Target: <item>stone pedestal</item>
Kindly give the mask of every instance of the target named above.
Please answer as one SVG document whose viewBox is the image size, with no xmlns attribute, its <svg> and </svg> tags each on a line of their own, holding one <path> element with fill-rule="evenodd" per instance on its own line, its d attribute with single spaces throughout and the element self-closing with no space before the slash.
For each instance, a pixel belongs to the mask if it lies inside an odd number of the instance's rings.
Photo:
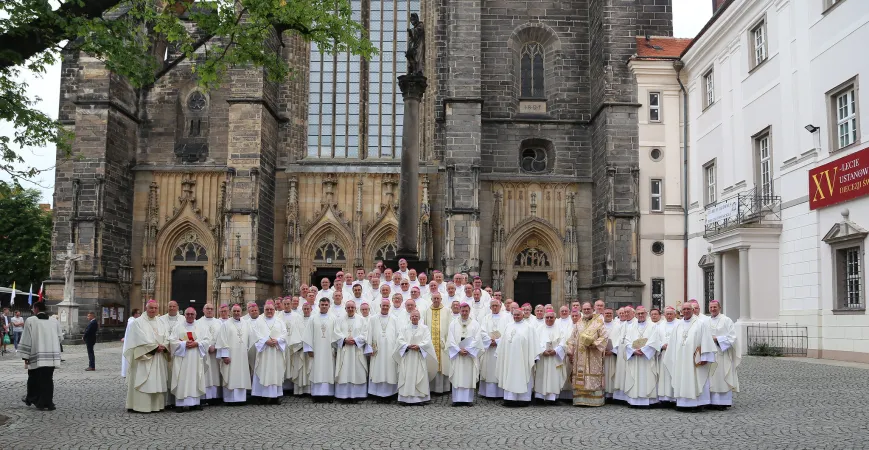
<svg viewBox="0 0 869 450">
<path fill-rule="evenodd" d="M 79 305 L 69 301 L 64 301 L 56 305 L 58 317 L 65 336 L 69 336 L 73 334 L 77 334 L 81 332 L 78 325 L 79 323 Z"/>
<path fill-rule="evenodd" d="M 402 93 L 404 105 L 399 205 L 399 215 L 397 237 L 398 248 L 397 252 L 398 258 L 405 258 L 409 262 L 418 260 L 418 241 L 420 210 L 419 187 L 419 156 L 420 152 L 419 133 L 419 106 L 427 85 L 427 77 L 420 75 L 403 75 L 398 77 L 399 87 Z"/>
</svg>

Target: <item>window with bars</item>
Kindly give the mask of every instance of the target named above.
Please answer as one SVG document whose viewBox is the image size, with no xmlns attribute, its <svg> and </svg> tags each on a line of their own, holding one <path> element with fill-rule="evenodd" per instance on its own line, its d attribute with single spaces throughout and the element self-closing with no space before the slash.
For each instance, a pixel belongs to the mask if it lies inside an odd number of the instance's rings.
<svg viewBox="0 0 869 450">
<path fill-rule="evenodd" d="M 661 122 L 661 94 L 658 92 L 651 92 L 649 95 L 649 122 Z"/>
<path fill-rule="evenodd" d="M 651 281 L 651 298 L 652 308 L 662 309 L 664 304 L 664 279 L 660 278 L 653 278 Z"/>
<path fill-rule="evenodd" d="M 865 305 L 863 300 L 864 294 L 862 260 L 862 247 L 858 246 L 836 249 L 837 262 L 837 268 L 838 300 L 840 309 L 850 310 L 859 309 L 864 309 Z"/>
<path fill-rule="evenodd" d="M 751 68 L 757 67 L 767 59 L 767 40 L 766 21 L 762 21 L 751 30 L 750 36 L 751 46 L 753 51 Z"/>
<path fill-rule="evenodd" d="M 524 45 L 520 54 L 521 92 L 521 97 L 542 99 L 545 98 L 544 85 L 544 50 L 541 44 L 535 42 L 531 42 Z"/>
<path fill-rule="evenodd" d="M 836 143 L 835 148 L 840 149 L 848 147 L 858 141 L 858 124 L 857 101 L 854 85 L 850 85 L 833 96 L 834 117 L 836 118 Z"/>
<path fill-rule="evenodd" d="M 703 83 L 705 96 L 704 97 L 704 108 L 711 106 L 715 102 L 714 79 L 714 70 L 709 70 L 703 77 Z"/>
<path fill-rule="evenodd" d="M 757 195 L 761 196 L 761 200 L 764 205 L 771 203 L 773 194 L 773 187 L 771 149 L 770 133 L 768 131 L 763 134 L 755 138 L 756 158 L 756 179 Z"/>
<path fill-rule="evenodd" d="M 704 196 L 704 203 L 707 205 L 715 203 L 717 201 L 716 182 L 716 176 L 715 163 L 711 162 L 704 166 L 704 185 L 705 189 Z"/>
<path fill-rule="evenodd" d="M 709 267 L 703 267 L 704 292 L 704 296 L 705 310 L 708 311 L 710 302 L 715 299 L 714 297 L 715 287 L 715 283 L 714 266 Z"/>
<path fill-rule="evenodd" d="M 663 212 L 662 191 L 662 180 L 658 179 L 652 179 L 650 183 L 650 210 L 653 212 Z"/>
</svg>

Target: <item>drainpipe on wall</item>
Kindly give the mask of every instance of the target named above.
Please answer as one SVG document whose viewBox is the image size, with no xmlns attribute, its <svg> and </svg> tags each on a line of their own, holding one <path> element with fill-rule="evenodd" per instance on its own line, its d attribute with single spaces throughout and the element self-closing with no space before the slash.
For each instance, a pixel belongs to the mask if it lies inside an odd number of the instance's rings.
<svg viewBox="0 0 869 450">
<path fill-rule="evenodd" d="M 683 102 L 683 144 L 682 148 L 683 164 L 682 178 L 683 190 L 683 203 L 684 223 L 683 246 L 683 304 L 688 301 L 688 208 L 689 206 L 688 199 L 688 100 L 687 91 L 681 79 L 681 72 L 685 65 L 680 59 L 673 62 L 673 67 L 676 72 L 678 82 L 682 92 Z"/>
</svg>

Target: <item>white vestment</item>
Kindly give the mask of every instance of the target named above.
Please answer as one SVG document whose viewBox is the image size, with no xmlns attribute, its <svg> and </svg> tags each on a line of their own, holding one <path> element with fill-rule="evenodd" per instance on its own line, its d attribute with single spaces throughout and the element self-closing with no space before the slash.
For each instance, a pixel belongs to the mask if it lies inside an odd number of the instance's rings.
<svg viewBox="0 0 869 450">
<path fill-rule="evenodd" d="M 659 402 L 675 402 L 673 395 L 673 388 L 672 379 L 667 370 L 664 370 L 663 361 L 666 350 L 662 348 L 658 355 L 659 368 L 657 389 Z M 664 344 L 668 344 L 672 333 L 679 321 L 675 319 L 671 322 L 664 320 L 659 321 L 657 328 L 660 340 Z"/>
<path fill-rule="evenodd" d="M 223 401 L 228 402 L 246 402 L 246 391 L 251 389 L 251 374 L 248 356 L 248 352 L 251 346 L 250 321 L 238 320 L 230 318 L 222 326 L 215 341 L 215 346 L 218 358 L 230 358 L 230 364 L 221 361 L 221 375 L 223 390 Z"/>
<path fill-rule="evenodd" d="M 131 316 L 128 319 L 125 331 L 124 337 L 124 341 L 122 347 L 122 355 L 121 376 L 126 378 L 126 374 L 129 368 L 129 363 L 124 355 L 125 355 L 127 347 L 127 338 L 129 334 L 130 329 L 135 318 Z"/>
<path fill-rule="evenodd" d="M 221 397 L 220 362 L 217 358 L 215 353 L 207 353 L 205 357 L 205 399 L 215 399 Z M 223 324 L 219 319 L 202 317 L 196 321 L 207 334 L 209 348 L 215 347 L 215 342 L 220 329 Z"/>
<path fill-rule="evenodd" d="M 310 325 L 311 317 L 305 317 L 300 314 L 299 326 L 297 334 L 289 344 L 296 346 L 298 350 L 293 350 L 291 358 L 291 377 L 293 385 L 293 391 L 294 395 L 300 395 L 311 394 L 311 388 L 310 377 L 313 360 L 308 353 L 302 350 L 303 346 L 302 338 Z M 297 338 L 298 342 L 294 342 Z"/>
<path fill-rule="evenodd" d="M 437 372 L 438 362 L 434 355 L 435 351 L 431 342 L 431 332 L 426 325 L 409 325 L 400 330 L 397 337 L 397 347 L 393 356 L 398 366 L 398 401 L 402 403 L 420 403 L 430 400 L 430 382 Z M 409 345 L 417 345 L 419 350 L 408 350 Z"/>
<path fill-rule="evenodd" d="M 711 405 L 732 406 L 732 392 L 739 392 L 737 369 L 741 362 L 741 350 L 734 323 L 729 317 L 720 314 L 715 317 L 709 317 L 708 321 L 711 333 L 718 340 L 718 352 L 716 356 L 716 361 L 710 375 L 710 391 L 711 397 L 710 401 Z"/>
<path fill-rule="evenodd" d="M 205 370 L 207 352 L 210 345 L 208 338 L 209 333 L 207 327 L 196 322 L 190 324 L 185 321 L 177 324 L 170 335 L 169 343 L 173 359 L 171 383 L 171 391 L 175 397 L 175 407 L 182 407 L 199 406 L 200 398 L 205 396 Z M 192 348 L 187 349 L 187 344 L 191 339 L 199 345 Z"/>
<path fill-rule="evenodd" d="M 290 311 L 290 313 L 283 312 L 280 318 L 284 323 L 286 330 L 286 344 L 284 352 L 284 360 L 285 364 L 283 388 L 283 391 L 294 390 L 293 378 L 295 373 L 293 364 L 296 359 L 295 354 L 300 352 L 302 347 L 301 342 L 301 336 L 303 323 L 301 314 Z"/>
<path fill-rule="evenodd" d="M 166 322 L 156 317 L 152 319 L 145 315 L 141 315 L 131 326 L 126 341 L 125 357 L 130 363 L 130 368 L 127 374 L 127 391 L 126 408 L 139 412 L 148 412 L 159 411 L 165 408 L 167 390 L 169 385 L 168 362 L 170 358 L 168 336 L 170 331 L 166 329 Z M 158 345 L 164 346 L 165 350 L 161 352 L 157 352 Z"/>
<path fill-rule="evenodd" d="M 442 304 L 440 308 L 435 310 L 430 308 L 422 313 L 421 322 L 432 332 L 431 343 L 435 353 L 434 355 L 438 362 L 438 369 L 431 381 L 430 391 L 436 393 L 444 393 L 450 391 L 449 372 L 450 374 L 450 361 L 448 349 L 446 343 L 449 326 L 452 320 L 451 310 L 446 306 Z M 402 328 L 400 324 L 398 328 Z"/>
<path fill-rule="evenodd" d="M 534 364 L 545 347 L 539 340 L 539 334 L 533 325 L 524 321 L 510 323 L 506 328 L 497 351 L 497 373 L 499 381 L 499 386 L 504 392 L 504 400 L 513 401 L 531 401 L 531 397 L 533 385 L 533 374 Z"/>
<path fill-rule="evenodd" d="M 535 365 L 534 386 L 535 398 L 551 401 L 557 400 L 568 376 L 567 365 L 565 360 L 566 354 L 566 340 L 570 337 L 561 326 L 554 325 L 550 327 L 544 326 L 539 332 L 539 340 L 544 350 L 553 350 L 556 354 L 547 356 L 541 354 Z"/>
<path fill-rule="evenodd" d="M 619 322 L 614 320 L 608 323 L 604 322 L 608 335 L 608 339 L 607 348 L 614 354 L 608 355 L 604 355 L 603 359 L 604 365 L 604 387 L 606 398 L 611 398 L 615 390 L 615 378 L 617 362 L 616 344 L 620 339 L 619 333 L 622 331 Z"/>
<path fill-rule="evenodd" d="M 342 399 L 355 398 L 363 398 L 367 396 L 368 364 L 366 356 L 367 343 L 366 339 L 367 331 L 365 319 L 355 316 L 340 318 L 335 324 L 333 338 L 337 346 L 335 374 L 335 396 Z M 347 345 L 343 342 L 349 337 L 355 341 L 355 345 Z"/>
<path fill-rule="evenodd" d="M 485 317 L 481 325 L 483 352 L 479 359 L 480 363 L 480 375 L 479 392 L 481 396 L 491 398 L 503 398 L 503 390 L 498 387 L 497 364 L 497 349 L 505 328 L 510 323 L 505 320 L 505 316 L 499 313 L 498 315 L 491 314 Z"/>
<path fill-rule="evenodd" d="M 393 305 L 390 306 L 389 314 L 395 321 L 397 325 L 401 328 L 410 324 L 409 315 L 406 310 L 403 305 L 397 308 Z"/>
<path fill-rule="evenodd" d="M 478 323 L 482 323 L 483 319 L 490 314 L 490 310 L 488 304 L 482 300 L 478 302 L 474 301 L 468 304 L 471 308 L 471 318 L 475 319 Z"/>
<path fill-rule="evenodd" d="M 482 337 L 479 323 L 470 316 L 467 320 L 461 319 L 451 322 L 448 333 L 447 344 L 450 360 L 450 368 L 449 377 L 451 385 L 453 403 L 468 403 L 473 402 L 476 386 L 479 379 L 479 356 L 482 350 Z M 468 351 L 467 355 L 459 354 L 462 349 Z"/>
<path fill-rule="evenodd" d="M 627 359 L 625 366 L 625 378 L 622 390 L 628 403 L 634 406 L 647 406 L 658 402 L 657 383 L 659 369 L 656 356 L 663 343 L 658 332 L 657 325 L 648 320 L 628 325 L 626 332 L 626 344 L 625 355 Z M 634 350 L 640 350 L 643 355 L 636 355 Z"/>
<path fill-rule="evenodd" d="M 676 399 L 676 407 L 696 407 L 710 404 L 709 376 L 711 363 L 715 362 L 716 353 L 718 349 L 713 340 L 708 321 L 692 317 L 688 320 L 680 320 L 671 335 L 663 360 L 664 369 L 668 371 L 673 381 L 673 395 Z"/>
<path fill-rule="evenodd" d="M 393 355 L 398 347 L 397 342 L 399 330 L 394 319 L 388 315 L 377 315 L 369 318 L 368 325 L 368 341 L 372 351 L 370 361 L 368 393 L 379 397 L 388 397 L 397 394 L 398 370 L 398 364 Z"/>
<path fill-rule="evenodd" d="M 286 327 L 284 321 L 275 317 L 269 318 L 262 314 L 256 321 L 251 322 L 251 339 L 256 352 L 251 396 L 273 398 L 282 397 L 286 366 L 285 360 L 286 342 Z M 266 343 L 272 339 L 278 342 L 275 346 L 270 346 Z"/>
<path fill-rule="evenodd" d="M 334 319 L 327 314 L 318 314 L 311 318 L 303 336 L 303 352 L 313 352 L 310 375 L 311 391 L 311 396 L 334 396 L 336 349 L 337 345 L 334 333 Z"/>
</svg>

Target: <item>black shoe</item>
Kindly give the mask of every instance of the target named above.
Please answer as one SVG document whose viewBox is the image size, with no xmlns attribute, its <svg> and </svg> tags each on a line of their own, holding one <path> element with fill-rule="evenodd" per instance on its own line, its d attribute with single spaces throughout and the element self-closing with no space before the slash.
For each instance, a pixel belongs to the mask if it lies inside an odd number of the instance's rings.
<svg viewBox="0 0 869 450">
<path fill-rule="evenodd" d="M 32 404 L 27 398 L 26 396 L 25 396 L 21 398 L 21 401 L 25 403 L 27 407 L 28 406 L 31 406 Z"/>
<path fill-rule="evenodd" d="M 43 411 L 52 411 L 56 410 L 56 407 L 53 405 L 49 405 L 51 406 L 43 407 L 39 407 L 38 410 Z"/>
</svg>

